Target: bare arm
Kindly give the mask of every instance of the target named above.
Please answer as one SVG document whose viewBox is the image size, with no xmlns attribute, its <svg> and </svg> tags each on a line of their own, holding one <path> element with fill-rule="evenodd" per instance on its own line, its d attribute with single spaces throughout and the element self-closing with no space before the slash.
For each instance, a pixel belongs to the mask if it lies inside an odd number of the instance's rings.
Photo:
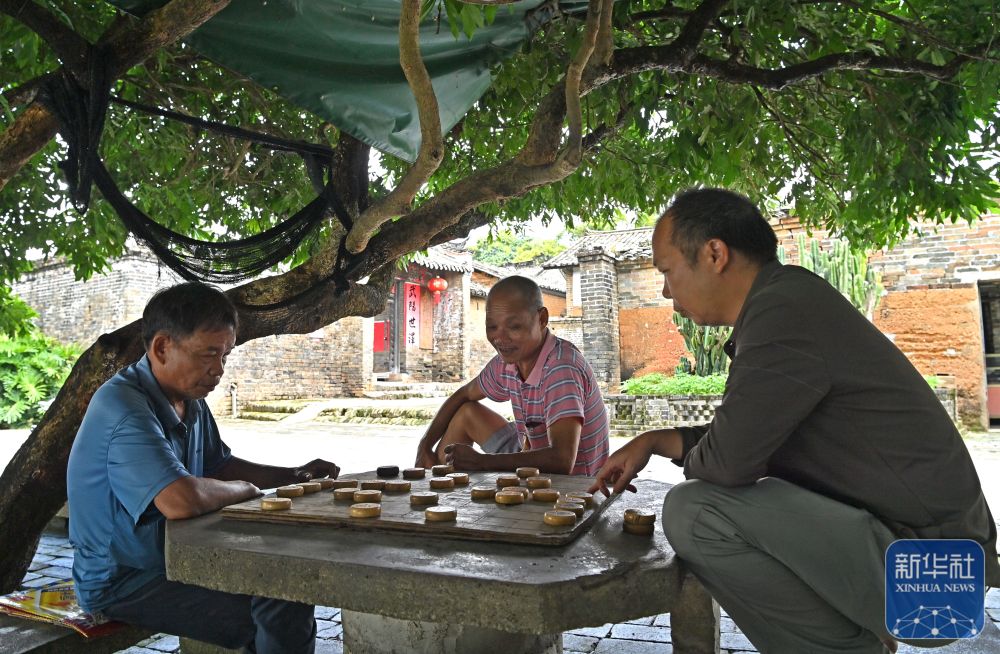
<svg viewBox="0 0 1000 654">
<path fill-rule="evenodd" d="M 202 477 L 187 476 L 177 479 L 158 493 L 154 499 L 155 506 L 168 519 L 187 519 L 211 512 L 226 506 L 259 496 L 261 493 L 255 485 L 246 481 L 226 481 Z"/>
<path fill-rule="evenodd" d="M 612 485 L 611 492 L 619 493 L 626 489 L 635 492 L 635 487 L 630 483 L 647 464 L 652 454 L 679 460 L 683 454 L 683 444 L 681 433 L 675 429 L 661 429 L 644 432 L 610 456 L 596 476 L 597 480 L 589 490 L 594 493 L 599 490 L 607 496 L 609 492 L 608 485 Z"/>
<path fill-rule="evenodd" d="M 241 480 L 250 482 L 261 488 L 270 488 L 328 476 L 335 478 L 339 473 L 339 467 L 333 463 L 320 459 L 316 459 L 302 466 L 296 467 L 284 467 L 261 464 L 252 462 L 233 456 L 228 460 L 224 466 L 213 474 L 212 478 L 224 481 L 230 481 Z"/>
<path fill-rule="evenodd" d="M 571 474 L 575 464 L 582 430 L 582 424 L 579 418 L 564 418 L 551 425 L 548 430 L 550 446 L 523 452 L 503 454 L 482 454 L 468 446 L 458 445 L 448 446 L 449 460 L 457 470 L 513 470 L 518 467 L 525 466 L 537 467 L 540 471 L 555 474 Z"/>
<path fill-rule="evenodd" d="M 435 452 L 437 444 L 441 439 L 458 410 L 467 402 L 479 401 L 486 398 L 479 385 L 477 380 L 473 379 L 455 391 L 442 405 L 427 429 L 418 446 L 416 465 L 423 467 L 431 467 L 438 462 Z"/>
</svg>

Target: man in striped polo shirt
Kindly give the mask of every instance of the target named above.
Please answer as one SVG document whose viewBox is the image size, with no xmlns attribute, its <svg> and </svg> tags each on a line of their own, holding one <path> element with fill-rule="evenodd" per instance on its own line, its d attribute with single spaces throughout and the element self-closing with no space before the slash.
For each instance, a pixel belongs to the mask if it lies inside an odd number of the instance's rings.
<svg viewBox="0 0 1000 654">
<path fill-rule="evenodd" d="M 486 300 L 486 337 L 498 353 L 475 378 L 446 399 L 420 442 L 415 465 L 426 467 L 449 461 L 458 470 L 511 470 L 526 465 L 554 474 L 594 475 L 607 459 L 609 451 L 609 424 L 603 400 L 591 367 L 573 344 L 554 335 L 548 329 L 548 311 L 537 283 L 524 277 L 514 276 L 503 279 L 493 287 Z M 479 402 L 486 398 L 499 402 L 511 400 L 515 421 L 511 423 Z M 473 449 L 477 443 L 484 453 Z"/>
</svg>

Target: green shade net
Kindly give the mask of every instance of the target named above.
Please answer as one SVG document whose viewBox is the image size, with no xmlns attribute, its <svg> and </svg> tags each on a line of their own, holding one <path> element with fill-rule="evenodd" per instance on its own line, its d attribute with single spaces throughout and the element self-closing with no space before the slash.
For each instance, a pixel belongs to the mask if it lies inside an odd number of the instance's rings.
<svg viewBox="0 0 1000 654">
<path fill-rule="evenodd" d="M 396 0 L 236 0 L 191 35 L 186 41 L 201 54 L 224 67 L 241 73 L 373 147 L 411 162 L 416 158 L 420 142 L 419 120 L 415 101 L 399 65 L 398 26 L 400 3 Z M 453 36 L 443 16 L 439 25 L 430 17 L 423 21 L 420 36 L 421 50 L 438 99 L 442 128 L 445 132 L 455 125 L 491 85 L 491 69 L 514 54 L 531 33 L 530 25 L 538 25 L 548 14 L 542 0 L 524 0 L 498 8 L 494 22 L 475 31 L 471 39 Z M 111 0 L 112 4 L 139 16 L 166 3 L 162 0 Z M 560 9 L 572 11 L 587 8 L 584 2 L 577 0 Z"/>
</svg>

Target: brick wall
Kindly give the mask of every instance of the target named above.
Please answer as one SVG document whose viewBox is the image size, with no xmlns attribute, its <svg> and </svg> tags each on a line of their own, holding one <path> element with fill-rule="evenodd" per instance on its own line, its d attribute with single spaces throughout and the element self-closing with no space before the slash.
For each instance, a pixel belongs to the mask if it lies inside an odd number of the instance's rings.
<svg viewBox="0 0 1000 654">
<path fill-rule="evenodd" d="M 682 356 L 691 357 L 685 346 L 683 338 L 672 321 L 673 309 L 669 306 L 621 309 L 619 313 L 619 329 L 621 348 L 621 376 L 623 380 L 656 372 L 672 374 Z"/>
<path fill-rule="evenodd" d="M 937 375 L 947 383 L 952 384 L 957 392 L 957 411 L 961 422 L 974 426 L 986 424 L 985 403 L 985 362 L 978 293 L 975 287 L 959 288 L 930 288 L 888 293 L 883 299 L 874 318 L 875 325 L 892 340 L 922 374 Z"/>
<path fill-rule="evenodd" d="M 230 385 L 235 383 L 239 403 L 263 400 L 361 396 L 370 386 L 372 366 L 372 318 L 349 317 L 309 334 L 288 334 L 259 338 L 237 347 L 229 357 L 224 378 L 207 400 L 218 415 L 230 415 Z"/>
<path fill-rule="evenodd" d="M 572 343 L 585 354 L 583 332 L 582 318 L 578 316 L 572 317 L 550 317 L 549 327 L 553 334 Z"/>
<path fill-rule="evenodd" d="M 672 373 L 681 357 L 688 354 L 681 335 L 672 321 L 672 302 L 662 296 L 663 276 L 654 268 L 650 258 L 618 262 L 619 316 L 619 328 L 621 359 L 621 376 L 622 380 L 655 372 Z"/>
<path fill-rule="evenodd" d="M 100 336 L 141 318 L 145 305 L 156 290 L 183 281 L 166 267 L 160 266 L 152 254 L 141 250 L 133 250 L 112 264 L 107 274 L 95 276 L 86 281 L 77 281 L 71 267 L 62 261 L 42 265 L 12 284 L 12 290 L 39 314 L 36 323 L 44 333 L 64 343 L 75 343 L 87 348 Z"/>
<path fill-rule="evenodd" d="M 617 275 L 614 259 L 601 249 L 578 253 L 581 275 L 582 331 L 583 345 L 582 352 L 594 370 L 599 384 L 604 392 L 616 392 L 621 384 Z"/>
<path fill-rule="evenodd" d="M 650 258 L 622 261 L 618 263 L 618 285 L 620 310 L 651 307 L 670 307 L 673 303 L 662 296 L 663 284 L 663 276 L 654 267 Z"/>
<path fill-rule="evenodd" d="M 309 335 L 288 334 L 257 339 L 237 347 L 230 356 L 222 382 L 208 399 L 214 410 L 229 413 L 229 385 L 235 382 L 239 399 L 252 400 L 360 395 L 368 386 L 371 375 L 372 328 L 370 319 L 347 318 Z M 139 319 L 146 304 L 155 291 L 182 281 L 147 251 L 136 250 L 113 262 L 109 273 L 77 282 L 69 265 L 60 262 L 41 266 L 12 285 L 13 290 L 39 313 L 38 325 L 47 334 L 64 342 L 75 342 L 87 347 L 102 334 Z"/>
</svg>

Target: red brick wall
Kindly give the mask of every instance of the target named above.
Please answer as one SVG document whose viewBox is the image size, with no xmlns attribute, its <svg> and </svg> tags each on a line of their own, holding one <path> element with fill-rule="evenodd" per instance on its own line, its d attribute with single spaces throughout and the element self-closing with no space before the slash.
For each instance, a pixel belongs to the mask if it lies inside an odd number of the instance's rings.
<svg viewBox="0 0 1000 654">
<path fill-rule="evenodd" d="M 944 383 L 953 383 L 957 391 L 957 411 L 962 422 L 969 425 L 985 424 L 985 364 L 978 290 L 971 286 L 962 288 L 920 289 L 901 292 L 891 292 L 883 297 L 873 323 L 884 333 L 888 335 L 921 373 L 942 376 Z"/>
<path fill-rule="evenodd" d="M 621 374 L 622 380 L 655 372 L 672 373 L 676 367 L 681 356 L 690 356 L 684 345 L 683 338 L 672 321 L 673 309 L 667 305 L 661 307 L 619 308 L 619 328 L 621 348 Z"/>
</svg>

